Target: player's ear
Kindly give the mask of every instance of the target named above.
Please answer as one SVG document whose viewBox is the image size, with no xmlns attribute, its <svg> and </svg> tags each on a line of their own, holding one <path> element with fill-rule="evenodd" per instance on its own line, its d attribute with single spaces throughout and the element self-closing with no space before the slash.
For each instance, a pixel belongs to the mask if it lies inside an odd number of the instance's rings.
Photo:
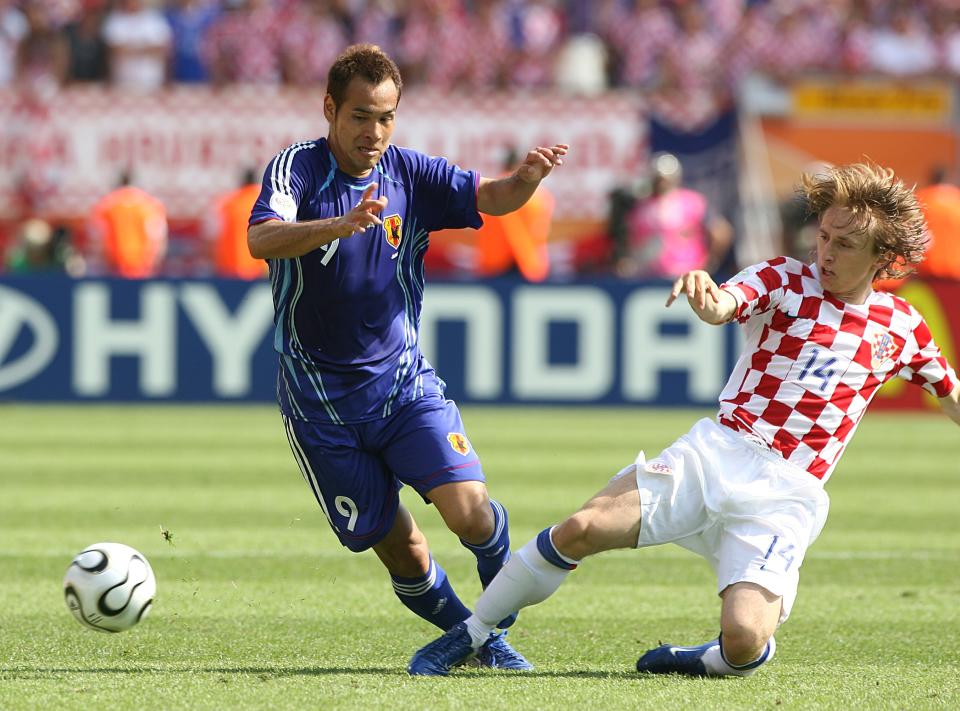
<svg viewBox="0 0 960 711">
<path fill-rule="evenodd" d="M 332 123 L 336 112 L 336 105 L 332 96 L 329 93 L 324 96 L 324 116 L 329 123 Z"/>
</svg>

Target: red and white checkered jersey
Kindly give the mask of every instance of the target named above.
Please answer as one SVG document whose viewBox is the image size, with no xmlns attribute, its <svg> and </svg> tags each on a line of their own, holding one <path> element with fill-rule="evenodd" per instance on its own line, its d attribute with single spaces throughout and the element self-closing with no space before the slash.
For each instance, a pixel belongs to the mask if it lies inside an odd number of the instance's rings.
<svg viewBox="0 0 960 711">
<path fill-rule="evenodd" d="M 822 289 L 816 267 L 784 256 L 747 268 L 721 286 L 737 300 L 735 319 L 746 328 L 746 345 L 720 397 L 719 422 L 729 427 L 757 437 L 790 462 L 826 482 L 880 385 L 895 376 L 921 386 L 939 398 L 950 394 L 958 381 L 955 373 L 945 360 L 920 314 L 906 300 L 885 292 L 873 291 L 864 304 L 847 304 Z"/>
</svg>

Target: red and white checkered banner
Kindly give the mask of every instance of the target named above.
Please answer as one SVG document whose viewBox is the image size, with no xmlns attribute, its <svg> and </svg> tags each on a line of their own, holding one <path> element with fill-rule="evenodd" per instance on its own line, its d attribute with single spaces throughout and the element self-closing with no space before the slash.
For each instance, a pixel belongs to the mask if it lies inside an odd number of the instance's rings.
<svg viewBox="0 0 960 711">
<path fill-rule="evenodd" d="M 273 155 L 291 142 L 325 136 L 328 128 L 322 112 L 323 90 L 303 91 L 242 87 L 220 90 L 205 88 L 177 88 L 152 95 L 127 94 L 100 88 L 67 89 L 44 101 L 30 100 L 11 92 L 0 92 L 0 217 L 26 209 L 42 215 L 83 216 L 96 199 L 114 187 L 121 172 L 130 169 L 134 183 L 164 201 L 172 218 L 192 218 L 202 215 L 215 196 L 237 185 L 247 167 L 260 172 Z M 637 171 L 645 148 L 644 105 L 637 95 L 610 94 L 589 99 L 549 94 L 444 95 L 416 90 L 403 93 L 393 142 L 435 155 L 444 155 L 458 164 L 492 177 L 500 173 L 505 150 L 512 147 L 522 155 L 535 145 L 569 143 L 572 149 L 564 166 L 549 177 L 549 185 L 557 198 L 558 218 L 596 220 L 604 218 L 608 190 Z"/>
</svg>

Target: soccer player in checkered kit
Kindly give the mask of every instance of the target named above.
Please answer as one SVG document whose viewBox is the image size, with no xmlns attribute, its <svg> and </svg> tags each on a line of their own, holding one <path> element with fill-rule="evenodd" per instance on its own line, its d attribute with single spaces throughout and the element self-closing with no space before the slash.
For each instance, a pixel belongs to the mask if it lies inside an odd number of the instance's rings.
<svg viewBox="0 0 960 711">
<path fill-rule="evenodd" d="M 445 631 L 471 614 L 458 597 L 409 511 L 400 503 L 399 490 L 406 483 L 436 507 L 449 528 L 476 557 L 481 586 L 488 584 L 511 555 L 506 508 L 489 498 L 481 464 L 466 435 L 456 404 L 444 397 L 444 384 L 420 351 L 418 333 L 424 285 L 423 258 L 431 230 L 481 226 L 481 214 L 505 214 L 523 205 L 567 152 L 567 145 L 533 148 L 513 174 L 499 179 L 485 178 L 436 158 L 390 144 L 403 83 L 395 63 L 375 45 L 355 45 L 343 51 L 330 69 L 323 111 L 329 123 L 328 137 L 296 143 L 280 152 L 268 165 L 250 220 L 248 243 L 252 256 L 268 260 L 275 307 L 275 347 L 278 353 L 278 398 L 288 442 L 304 477 L 342 545 L 355 552 L 373 549 L 389 573 L 397 598 L 414 613 Z M 518 669 L 531 667 L 498 633 L 489 635 L 477 656 L 484 666 Z M 515 618 L 506 615 L 499 626 L 507 627 Z"/>
<path fill-rule="evenodd" d="M 801 562 L 826 521 L 829 499 L 823 488 L 880 384 L 897 376 L 936 394 L 946 414 L 960 425 L 960 385 L 919 313 L 901 297 L 871 289 L 875 278 L 901 275 L 922 260 L 926 241 L 924 220 L 914 194 L 890 171 L 871 164 L 854 164 L 803 177 L 801 190 L 820 223 L 815 260 L 810 265 L 784 256 L 750 267 L 719 287 L 705 271 L 691 271 L 676 279 L 666 305 L 683 295 L 702 321 L 720 325 L 734 320 L 745 328 L 746 346 L 720 396 L 717 419 L 703 419 L 656 457 L 647 460 L 643 452 L 579 510 L 557 526 L 547 528 L 519 550 L 482 594 L 471 617 L 418 651 L 409 663 L 410 674 L 442 675 L 473 652 L 497 619 L 550 597 L 584 557 L 608 550 L 674 543 L 704 556 L 716 571 L 721 607 L 720 636 L 699 646 L 662 645 L 640 656 L 637 671 L 705 676 L 748 676 L 774 657 L 774 632 L 788 617 L 796 596 Z"/>
</svg>

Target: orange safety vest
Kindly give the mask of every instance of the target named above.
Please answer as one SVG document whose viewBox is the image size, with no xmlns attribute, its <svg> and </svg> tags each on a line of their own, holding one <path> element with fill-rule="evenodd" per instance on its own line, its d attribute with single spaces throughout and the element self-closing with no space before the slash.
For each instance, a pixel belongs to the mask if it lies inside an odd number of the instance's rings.
<svg viewBox="0 0 960 711">
<path fill-rule="evenodd" d="M 936 277 L 960 280 L 960 188 L 946 184 L 930 185 L 915 192 L 923 208 L 931 238 L 931 242 L 924 260 L 918 267 L 918 274 Z"/>
<path fill-rule="evenodd" d="M 167 236 L 167 222 L 165 208 L 161 202 L 139 188 L 127 186 L 115 190 L 103 197 L 93 208 L 92 219 L 102 236 L 104 256 L 111 273 L 126 278 L 143 278 L 155 275 L 165 252 Z"/>
<path fill-rule="evenodd" d="M 250 254 L 247 241 L 247 228 L 252 209 L 261 189 L 260 184 L 250 184 L 237 189 L 219 198 L 215 206 L 215 214 L 217 221 L 217 228 L 214 235 L 214 265 L 216 273 L 220 276 L 247 279 L 258 279 L 267 273 L 267 261 L 253 258 Z"/>
<path fill-rule="evenodd" d="M 513 212 L 498 216 L 483 215 L 484 224 L 479 229 L 476 236 L 477 258 L 476 270 L 478 275 L 488 277 L 504 273 L 515 264 L 526 280 L 536 282 L 545 280 L 549 271 L 549 261 L 547 247 L 555 201 L 551 193 L 541 185 L 525 204 Z"/>
</svg>

